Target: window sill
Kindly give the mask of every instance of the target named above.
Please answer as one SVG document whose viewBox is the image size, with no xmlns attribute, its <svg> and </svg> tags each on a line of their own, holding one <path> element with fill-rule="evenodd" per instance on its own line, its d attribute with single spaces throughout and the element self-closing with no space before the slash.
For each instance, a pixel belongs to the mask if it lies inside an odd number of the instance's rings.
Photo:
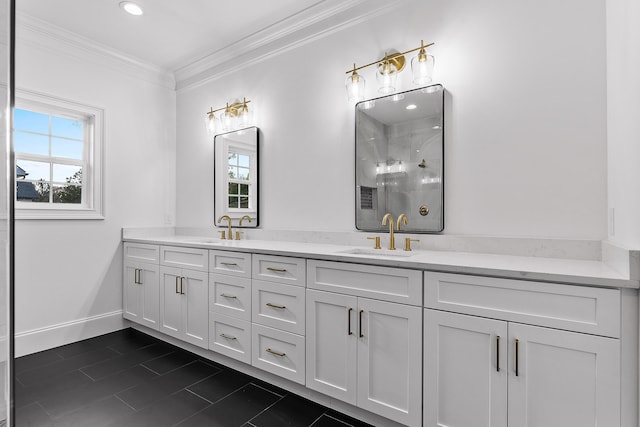
<svg viewBox="0 0 640 427">
<path fill-rule="evenodd" d="M 84 210 L 40 209 L 16 209 L 15 214 L 16 220 L 104 220 L 105 218 L 103 214 L 92 210 Z"/>
</svg>

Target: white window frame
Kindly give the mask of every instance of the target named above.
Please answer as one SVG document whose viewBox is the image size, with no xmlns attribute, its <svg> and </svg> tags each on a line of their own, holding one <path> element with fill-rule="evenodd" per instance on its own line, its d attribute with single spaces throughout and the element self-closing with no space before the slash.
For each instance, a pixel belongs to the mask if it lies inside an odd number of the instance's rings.
<svg viewBox="0 0 640 427">
<path fill-rule="evenodd" d="M 103 151 L 104 129 L 104 109 L 25 90 L 16 90 L 15 108 L 61 116 L 81 116 L 86 118 L 89 125 L 87 139 L 83 148 L 83 179 L 82 183 L 83 203 L 78 205 L 70 204 L 43 203 L 15 202 L 16 219 L 104 219 L 103 186 Z M 28 160 L 28 155 L 19 157 Z"/>
</svg>

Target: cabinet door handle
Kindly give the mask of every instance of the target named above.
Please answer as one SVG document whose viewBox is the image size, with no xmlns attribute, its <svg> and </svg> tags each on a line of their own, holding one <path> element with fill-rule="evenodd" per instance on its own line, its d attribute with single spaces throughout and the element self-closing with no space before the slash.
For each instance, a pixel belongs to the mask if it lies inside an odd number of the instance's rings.
<svg viewBox="0 0 640 427">
<path fill-rule="evenodd" d="M 222 332 L 219 336 L 226 339 L 233 340 L 237 340 L 237 338 L 233 336 L 227 335 L 223 333 Z"/>
<path fill-rule="evenodd" d="M 517 339 L 515 339 L 515 375 L 518 376 L 519 376 L 519 340 Z"/>
<path fill-rule="evenodd" d="M 286 307 L 287 306 L 273 304 L 271 303 L 266 303 L 266 307 L 267 306 L 278 309 L 285 309 Z"/>
<path fill-rule="evenodd" d="M 359 336 L 360 338 L 364 337 L 363 333 L 362 332 L 362 315 L 364 311 L 365 310 L 360 310 L 359 313 Z"/>
<path fill-rule="evenodd" d="M 179 283 L 180 277 L 178 276 L 176 276 L 175 285 L 175 292 L 176 294 L 180 294 L 179 287 Z"/>
<path fill-rule="evenodd" d="M 347 329 L 348 335 L 353 335 L 353 333 L 351 329 L 351 313 L 353 310 L 353 308 L 348 308 L 348 331 Z"/>
<path fill-rule="evenodd" d="M 142 269 L 137 269 L 138 271 L 138 284 L 143 284 L 142 279 Z"/>
<path fill-rule="evenodd" d="M 499 372 L 500 372 L 500 336 L 497 336 L 496 339 L 496 371 Z"/>
<path fill-rule="evenodd" d="M 228 294 L 223 293 L 219 295 L 222 297 L 232 299 L 237 299 L 237 296 L 233 295 L 230 295 Z"/>
<path fill-rule="evenodd" d="M 219 264 L 226 266 L 238 266 L 238 264 L 236 263 L 222 262 Z"/>
<path fill-rule="evenodd" d="M 267 347 L 266 352 L 270 353 L 279 357 L 285 357 L 286 355 L 286 353 L 283 353 L 275 351 L 270 348 L 268 348 Z"/>
<path fill-rule="evenodd" d="M 282 269 L 271 267 L 270 267 L 265 268 L 269 271 L 282 273 L 287 271 L 286 269 Z"/>
<path fill-rule="evenodd" d="M 180 294 L 184 295 L 184 291 L 183 284 L 184 277 L 180 277 Z"/>
<path fill-rule="evenodd" d="M 135 268 L 137 269 L 134 269 L 134 284 L 139 284 L 139 278 L 138 280 L 139 273 L 139 269 Z"/>
</svg>

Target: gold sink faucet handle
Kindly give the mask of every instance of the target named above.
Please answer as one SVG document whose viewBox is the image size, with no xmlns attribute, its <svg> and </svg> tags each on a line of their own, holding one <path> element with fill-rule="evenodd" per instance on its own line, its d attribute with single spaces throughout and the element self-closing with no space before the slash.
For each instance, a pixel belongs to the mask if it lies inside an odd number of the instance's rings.
<svg viewBox="0 0 640 427">
<path fill-rule="evenodd" d="M 367 237 L 367 239 L 376 241 L 375 242 L 374 250 L 375 249 L 381 249 L 381 247 L 380 236 L 376 236 L 374 237 Z"/>
<path fill-rule="evenodd" d="M 405 246 L 404 251 L 412 251 L 411 244 L 411 242 L 419 242 L 419 240 L 417 239 L 412 239 L 408 237 L 406 238 L 405 239 Z"/>
<path fill-rule="evenodd" d="M 218 219 L 217 223 L 221 223 L 224 218 L 228 221 L 228 226 L 227 239 L 229 240 L 233 240 L 232 227 L 232 221 L 229 215 L 223 215 Z M 221 235 L 222 239 L 224 239 L 224 234 Z"/>
<path fill-rule="evenodd" d="M 389 213 L 388 213 L 383 217 L 382 224 L 384 227 L 388 221 L 389 225 L 389 233 L 390 235 L 389 250 L 396 250 L 395 246 L 394 225 L 394 220 L 393 216 Z"/>
</svg>

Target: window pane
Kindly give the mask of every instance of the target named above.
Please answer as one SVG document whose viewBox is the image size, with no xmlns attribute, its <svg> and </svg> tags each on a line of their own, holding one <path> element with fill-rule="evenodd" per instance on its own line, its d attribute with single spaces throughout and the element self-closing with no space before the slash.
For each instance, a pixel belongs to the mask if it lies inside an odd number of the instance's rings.
<svg viewBox="0 0 640 427">
<path fill-rule="evenodd" d="M 229 195 L 237 195 L 238 193 L 238 184 L 236 183 L 229 183 L 229 192 L 228 190 Z"/>
<path fill-rule="evenodd" d="M 237 208 L 238 206 L 238 197 L 229 197 L 229 208 Z"/>
<path fill-rule="evenodd" d="M 84 139 L 83 138 L 83 123 L 81 120 L 64 118 L 60 117 L 52 116 L 52 135 L 68 138 L 72 138 L 80 140 Z"/>
<path fill-rule="evenodd" d="M 82 183 L 82 166 L 69 165 L 53 164 L 53 181 L 55 182 Z"/>
<path fill-rule="evenodd" d="M 249 164 L 250 158 L 248 155 L 238 155 L 238 165 L 242 167 L 249 168 Z"/>
<path fill-rule="evenodd" d="M 48 134 L 49 130 L 49 115 L 20 109 L 16 108 L 14 111 L 14 128 L 17 130 L 27 130 L 33 132 Z"/>
<path fill-rule="evenodd" d="M 229 166 L 228 170 L 228 174 L 229 178 L 235 179 L 237 176 L 237 174 L 238 172 L 236 167 L 233 167 Z"/>
<path fill-rule="evenodd" d="M 248 195 L 249 193 L 249 185 L 247 184 L 240 184 L 239 187 L 241 196 L 242 195 Z"/>
<path fill-rule="evenodd" d="M 50 184 L 46 182 L 42 181 L 38 181 L 33 183 L 33 189 L 35 189 L 36 194 L 34 194 L 30 201 L 38 203 L 49 203 Z M 28 182 L 23 184 L 29 184 Z"/>
<path fill-rule="evenodd" d="M 65 139 L 52 138 L 52 156 L 59 157 L 69 158 L 73 159 L 82 160 L 83 156 L 83 145 L 82 141 L 77 141 Z"/>
<path fill-rule="evenodd" d="M 231 165 L 237 165 L 237 154 L 232 152 L 229 152 L 228 155 L 228 164 Z"/>
<path fill-rule="evenodd" d="M 245 168 L 237 168 L 238 179 L 248 181 L 249 179 L 249 169 Z"/>
<path fill-rule="evenodd" d="M 240 197 L 240 208 L 245 208 L 245 209 L 249 207 L 249 198 L 247 197 Z"/>
<path fill-rule="evenodd" d="M 81 186 L 77 185 L 70 185 L 66 186 L 53 186 L 53 203 L 63 203 L 80 204 L 82 201 L 82 195 Z"/>
<path fill-rule="evenodd" d="M 16 165 L 22 169 L 27 173 L 26 179 L 35 181 L 39 180 L 50 181 L 50 163 L 39 162 L 24 160 L 17 160 Z"/>
<path fill-rule="evenodd" d="M 48 136 L 21 132 L 16 131 L 14 134 L 15 153 L 24 153 L 48 156 L 49 154 L 49 140 Z"/>
</svg>

